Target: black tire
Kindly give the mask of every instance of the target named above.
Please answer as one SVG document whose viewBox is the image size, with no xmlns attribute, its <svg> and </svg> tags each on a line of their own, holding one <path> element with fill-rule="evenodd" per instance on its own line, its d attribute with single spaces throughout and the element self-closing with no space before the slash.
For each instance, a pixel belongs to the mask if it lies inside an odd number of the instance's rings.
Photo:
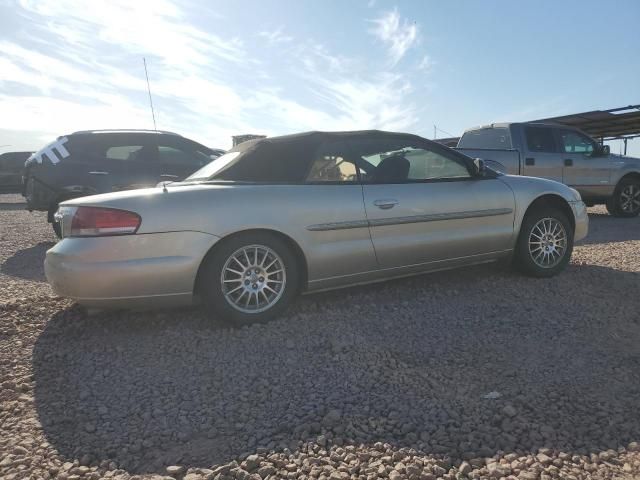
<svg viewBox="0 0 640 480">
<path fill-rule="evenodd" d="M 619 182 L 614 191 L 613 196 L 607 200 L 606 205 L 609 214 L 616 217 L 627 218 L 632 218 L 638 216 L 640 213 L 640 203 L 634 203 L 636 202 L 640 202 L 640 178 L 632 177 L 624 178 Z M 632 193 L 635 197 L 630 206 L 627 202 L 629 194 L 629 189 L 631 189 Z"/>
<path fill-rule="evenodd" d="M 275 235 L 267 232 L 258 232 L 237 235 L 221 242 L 205 260 L 199 279 L 198 292 L 207 311 L 213 316 L 224 320 L 236 326 L 266 322 L 283 313 L 291 303 L 300 290 L 300 269 L 294 254 L 286 243 Z M 256 280 L 243 280 L 229 288 L 223 283 L 223 269 L 236 253 L 247 246 L 253 250 L 255 246 L 263 247 L 274 252 L 282 263 L 283 277 L 278 277 L 284 280 L 282 291 L 278 291 L 279 296 L 272 305 L 261 311 L 252 312 L 240 311 L 241 306 L 234 306 L 227 296 L 237 285 L 241 287 L 240 293 L 257 284 Z M 256 263 L 260 263 L 259 258 L 263 251 L 258 250 Z M 232 277 L 231 282 L 236 282 L 235 278 L 247 278 L 243 276 Z M 254 300 L 245 308 L 252 308 Z M 244 284 L 250 281 L 256 281 L 256 284 Z M 256 292 L 251 292 L 257 297 L 263 298 Z M 252 252 L 248 254 L 253 262 Z M 270 285 L 277 289 L 277 284 Z M 272 295 L 269 291 L 264 295 Z M 256 310 L 260 305 L 256 302 Z M 234 266 L 239 270 L 243 267 Z M 224 288 L 228 289 L 226 296 Z M 242 297 L 243 303 L 247 298 Z"/>
<path fill-rule="evenodd" d="M 514 256 L 514 265 L 518 270 L 527 275 L 535 277 L 550 277 L 556 275 L 565 269 L 570 260 L 573 248 L 574 231 L 572 226 L 564 213 L 557 208 L 549 207 L 540 207 L 528 213 L 523 221 L 518 239 Z M 543 219 L 551 219 L 561 224 L 566 238 L 565 245 L 561 255 L 554 263 L 547 266 L 542 266 L 534 260 L 534 255 L 531 251 L 529 240 L 535 241 L 536 237 L 531 234 L 541 233 L 536 228 Z M 549 247 L 557 251 L 555 244 Z M 537 250 L 538 254 L 542 250 Z M 541 244 L 539 248 L 543 248 Z"/>
<path fill-rule="evenodd" d="M 60 223 L 56 221 L 55 217 L 55 213 L 58 209 L 58 205 L 53 206 L 55 207 L 51 207 L 50 212 L 49 210 L 48 215 L 51 220 L 51 224 L 55 234 L 59 240 L 60 239 L 62 238 L 61 226 Z"/>
</svg>

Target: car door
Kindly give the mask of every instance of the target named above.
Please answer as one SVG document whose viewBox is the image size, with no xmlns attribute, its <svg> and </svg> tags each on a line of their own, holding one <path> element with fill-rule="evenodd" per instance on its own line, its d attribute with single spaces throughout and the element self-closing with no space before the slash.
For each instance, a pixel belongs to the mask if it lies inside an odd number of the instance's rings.
<svg viewBox="0 0 640 480">
<path fill-rule="evenodd" d="M 514 210 L 514 197 L 512 191 L 498 179 L 473 176 L 469 165 L 470 159 L 444 147 L 421 140 L 402 138 L 387 140 L 368 140 L 353 143 L 360 162 L 364 202 L 372 240 L 380 267 L 385 269 L 425 264 L 469 257 L 508 250 L 512 245 Z"/>
<path fill-rule="evenodd" d="M 524 155 L 523 175 L 551 179 L 559 182 L 563 182 L 563 165 L 561 159 L 560 151 L 554 133 L 553 128 L 544 126 L 525 125 L 522 130 L 523 144 L 526 149 Z"/>
<path fill-rule="evenodd" d="M 103 159 L 99 163 L 103 168 L 88 173 L 99 176 L 105 175 L 112 191 L 117 191 L 151 187 L 156 185 L 159 172 L 157 154 L 157 145 L 152 135 L 129 133 L 120 133 L 107 136 L 102 143 L 103 147 Z"/>
<path fill-rule="evenodd" d="M 593 156 L 597 149 L 596 141 L 577 131 L 569 129 L 557 129 L 557 135 L 563 158 L 563 182 L 580 190 L 593 193 L 597 195 L 599 190 L 606 190 L 610 184 L 611 169 L 609 156 Z M 602 195 L 608 193 L 603 191 Z"/>
<path fill-rule="evenodd" d="M 159 176 L 158 181 L 176 181 L 184 179 L 213 160 L 213 159 L 201 145 L 178 136 L 164 135 L 158 139 Z"/>
<path fill-rule="evenodd" d="M 290 196 L 295 199 L 295 204 L 287 208 L 291 211 L 303 210 L 304 214 L 304 249 L 307 255 L 310 288 L 326 288 L 343 283 L 354 283 L 367 280 L 369 274 L 379 268 L 370 235 L 363 201 L 362 186 L 359 182 L 355 164 L 349 155 L 347 143 L 343 141 L 332 141 L 321 144 L 313 155 L 308 172 L 305 176 L 304 195 Z"/>
</svg>

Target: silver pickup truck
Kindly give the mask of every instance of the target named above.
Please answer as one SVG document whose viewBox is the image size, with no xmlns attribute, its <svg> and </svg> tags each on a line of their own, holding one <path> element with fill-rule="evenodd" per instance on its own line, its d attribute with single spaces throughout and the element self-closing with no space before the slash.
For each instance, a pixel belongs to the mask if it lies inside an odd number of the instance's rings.
<svg viewBox="0 0 640 480">
<path fill-rule="evenodd" d="M 458 142 L 457 149 L 468 156 L 483 159 L 488 167 L 509 174 L 547 178 L 564 183 L 578 190 L 587 205 L 605 204 L 611 215 L 622 217 L 634 217 L 640 213 L 640 159 L 611 154 L 607 145 L 602 145 L 578 129 L 555 124 L 535 123 L 497 123 L 466 130 Z"/>
</svg>

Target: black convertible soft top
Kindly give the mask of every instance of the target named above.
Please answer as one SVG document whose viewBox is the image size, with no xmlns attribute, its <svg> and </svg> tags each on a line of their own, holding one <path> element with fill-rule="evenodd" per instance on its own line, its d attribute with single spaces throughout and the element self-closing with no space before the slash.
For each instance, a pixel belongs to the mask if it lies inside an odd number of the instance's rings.
<svg viewBox="0 0 640 480">
<path fill-rule="evenodd" d="M 268 144 L 284 148 L 294 148 L 298 146 L 308 149 L 313 149 L 325 141 L 350 140 L 371 140 L 391 138 L 400 138 L 426 140 L 422 137 L 413 134 L 392 132 L 377 130 L 363 130 L 359 131 L 337 131 L 333 132 L 313 131 L 264 138 L 252 140 L 239 144 L 230 151 L 247 151 L 259 148 Z"/>
<path fill-rule="evenodd" d="M 391 142 L 401 144 L 405 143 L 424 146 L 433 151 L 447 151 L 446 155 L 458 157 L 462 162 L 469 164 L 472 160 L 468 157 L 454 150 L 416 135 L 376 130 L 365 130 L 361 131 L 345 131 L 331 132 L 313 131 L 281 136 L 269 137 L 246 141 L 236 146 L 227 153 L 237 152 L 241 154 L 223 169 L 212 175 L 210 179 L 237 181 L 259 181 L 266 182 L 281 181 L 300 182 L 305 178 L 314 156 L 321 145 L 327 142 L 351 142 L 358 144 L 358 154 L 366 153 L 368 147 L 372 149 L 372 154 L 380 146 L 373 141 L 387 140 Z M 366 145 L 368 140 L 372 141 L 371 146 Z"/>
<path fill-rule="evenodd" d="M 231 151 L 245 152 L 245 154 L 259 153 L 266 156 L 262 160 L 268 162 L 272 155 L 281 159 L 294 156 L 300 160 L 314 153 L 321 144 L 328 141 L 353 140 L 383 140 L 388 139 L 414 141 L 428 143 L 434 151 L 445 150 L 467 161 L 470 157 L 437 143 L 414 134 L 374 130 L 362 130 L 360 131 L 338 131 L 334 132 L 312 131 L 280 136 L 269 137 L 247 141 L 236 146 Z"/>
</svg>

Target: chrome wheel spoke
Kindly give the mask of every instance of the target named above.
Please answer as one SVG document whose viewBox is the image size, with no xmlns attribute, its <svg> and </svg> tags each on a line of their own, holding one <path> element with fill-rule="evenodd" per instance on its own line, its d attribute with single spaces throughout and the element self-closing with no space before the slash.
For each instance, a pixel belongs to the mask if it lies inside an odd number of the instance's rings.
<svg viewBox="0 0 640 480">
<path fill-rule="evenodd" d="M 231 294 L 243 288 L 242 285 L 239 286 L 227 292 L 227 294 Z"/>
<path fill-rule="evenodd" d="M 277 258 L 273 260 L 270 264 L 265 267 L 264 266 L 264 270 L 269 270 L 269 268 L 275 264 L 278 260 Z"/>
</svg>

